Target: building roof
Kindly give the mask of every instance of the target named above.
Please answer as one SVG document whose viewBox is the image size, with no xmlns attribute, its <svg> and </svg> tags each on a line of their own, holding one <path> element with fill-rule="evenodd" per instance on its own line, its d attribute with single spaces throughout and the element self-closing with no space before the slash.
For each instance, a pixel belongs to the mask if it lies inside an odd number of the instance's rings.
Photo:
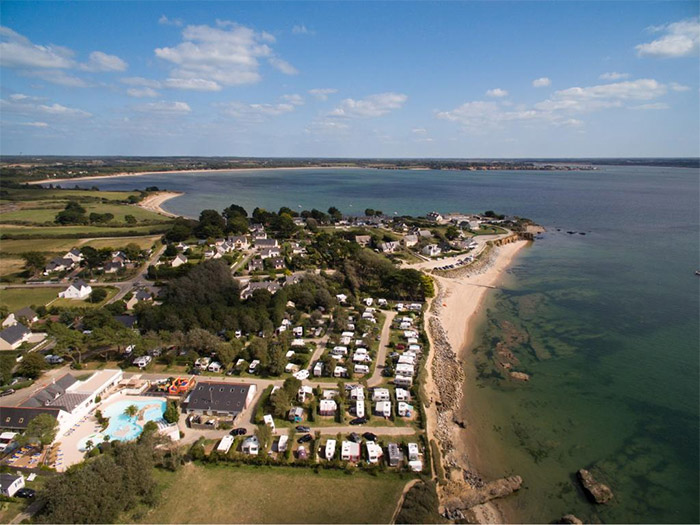
<svg viewBox="0 0 700 525">
<path fill-rule="evenodd" d="M 66 374 L 43 389 L 39 391 L 33 396 L 26 400 L 21 406 L 24 407 L 35 407 L 35 408 L 47 406 L 64 394 L 65 394 L 68 389 L 77 382 L 76 378 L 70 374 Z"/>
<path fill-rule="evenodd" d="M 10 407 L 2 406 L 0 409 L 0 428 L 7 429 L 17 429 L 22 430 L 26 429 L 29 422 L 39 415 L 47 413 L 57 418 L 61 409 L 58 407 L 26 407 L 22 406 L 18 407 Z"/>
<path fill-rule="evenodd" d="M 246 401 L 250 387 L 250 385 L 216 382 L 199 382 L 190 393 L 187 408 L 190 410 L 196 410 L 224 412 L 229 412 L 236 415 L 245 409 Z"/>
<path fill-rule="evenodd" d="M 0 338 L 7 342 L 8 344 L 13 345 L 20 341 L 30 332 L 28 328 L 20 323 L 11 326 L 0 332 Z"/>
<path fill-rule="evenodd" d="M 19 479 L 23 476 L 7 473 L 2 473 L 0 476 L 0 491 L 6 492 L 12 484 L 16 482 Z"/>
<path fill-rule="evenodd" d="M 136 316 L 130 315 L 117 315 L 113 317 L 117 322 L 121 324 L 127 328 L 133 328 L 137 321 Z"/>
<path fill-rule="evenodd" d="M 76 279 L 78 280 L 73 281 L 72 286 L 73 286 L 78 289 L 82 288 L 83 287 L 89 287 L 89 286 L 85 281 L 81 279 Z"/>
<path fill-rule="evenodd" d="M 33 319 L 37 317 L 37 313 L 35 311 L 28 307 L 24 307 L 14 312 L 15 319 L 24 318 L 25 318 L 29 320 Z"/>
</svg>

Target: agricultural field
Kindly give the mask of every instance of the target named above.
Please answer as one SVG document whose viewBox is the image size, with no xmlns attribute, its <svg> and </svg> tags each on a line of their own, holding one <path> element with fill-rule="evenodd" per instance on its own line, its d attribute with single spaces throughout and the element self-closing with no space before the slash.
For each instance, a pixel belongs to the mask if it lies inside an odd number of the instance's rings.
<svg viewBox="0 0 700 525">
<path fill-rule="evenodd" d="M 153 235 L 149 236 L 119 237 L 103 237 L 79 239 L 48 238 L 46 239 L 20 239 L 0 240 L 0 251 L 4 254 L 20 254 L 32 251 L 38 251 L 51 254 L 61 255 L 75 247 L 90 246 L 98 249 L 107 247 L 115 249 L 123 249 L 127 244 L 134 243 L 138 245 L 142 249 L 148 249 L 160 239 L 161 235 Z M 0 264 L 3 264 L 2 258 Z"/>
<path fill-rule="evenodd" d="M 8 258 L 2 257 L 4 258 L 0 258 L 0 278 L 7 279 L 13 278 L 17 277 L 19 273 L 23 272 L 24 265 L 24 261 L 19 258 L 6 257 Z"/>
<path fill-rule="evenodd" d="M 56 237 L 71 237 L 75 238 L 84 237 L 107 237 L 112 236 L 116 237 L 124 235 L 137 235 L 141 234 L 146 235 L 155 233 L 165 232 L 170 226 L 166 223 L 161 224 L 128 226 L 117 227 L 80 225 L 68 226 L 49 226 L 45 227 L 37 226 L 24 226 L 18 225 L 0 224 L 0 231 L 3 235 L 7 235 L 39 238 Z"/>
<path fill-rule="evenodd" d="M 54 199 L 103 199 L 113 201 L 122 201 L 127 199 L 131 196 L 138 196 L 141 192 L 113 191 L 72 190 L 48 189 L 37 187 L 30 188 L 8 188 L 3 190 L 7 193 L 3 196 L 3 202 L 18 200 L 25 201 L 44 199 L 50 200 Z M 87 185 L 90 181 L 82 181 L 82 185 Z"/>
<path fill-rule="evenodd" d="M 56 298 L 58 293 L 67 287 L 65 286 L 57 287 L 14 288 L 4 289 L 0 289 L 0 306 L 5 306 L 11 312 L 19 309 L 23 307 L 44 305 Z"/>
<path fill-rule="evenodd" d="M 411 478 L 393 473 L 373 476 L 360 472 L 349 475 L 341 471 L 321 470 L 318 474 L 310 469 L 283 467 L 220 466 L 188 464 L 175 473 L 158 470 L 154 473 L 163 490 L 159 502 L 154 509 L 137 510 L 135 515 L 125 516 L 125 522 L 152 523 L 389 523 L 403 488 Z"/>
<path fill-rule="evenodd" d="M 67 200 L 59 201 L 35 201 L 25 202 L 7 211 L 0 211 L 0 222 L 24 222 L 38 224 L 53 222 L 57 214 L 65 208 Z M 114 216 L 113 223 L 125 223 L 125 215 L 132 215 L 140 222 L 160 222 L 164 220 L 163 216 L 135 205 L 102 203 L 81 203 L 87 214 L 94 213 L 110 213 Z"/>
</svg>

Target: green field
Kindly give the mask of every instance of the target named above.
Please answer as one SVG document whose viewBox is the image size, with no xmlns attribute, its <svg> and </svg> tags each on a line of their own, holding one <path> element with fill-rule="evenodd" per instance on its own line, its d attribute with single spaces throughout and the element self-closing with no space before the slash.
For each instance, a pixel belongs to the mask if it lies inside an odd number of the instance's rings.
<svg viewBox="0 0 700 525">
<path fill-rule="evenodd" d="M 7 277 L 18 274 L 23 271 L 24 265 L 24 260 L 17 258 L 0 258 L 0 277 Z"/>
<path fill-rule="evenodd" d="M 4 235 L 23 236 L 32 236 L 37 238 L 54 237 L 102 237 L 126 235 L 137 235 L 141 234 L 146 235 L 152 232 L 164 232 L 169 228 L 169 224 L 162 224 L 138 226 L 109 227 L 101 226 L 49 226 L 45 227 L 35 226 L 25 226 L 5 224 L 0 224 L 0 233 Z"/>
<path fill-rule="evenodd" d="M 162 236 L 153 234 L 152 236 L 125 237 L 106 237 L 82 239 L 63 239 L 59 238 L 33 239 L 0 240 L 0 252 L 6 256 L 9 254 L 20 254 L 32 251 L 61 255 L 75 247 L 90 246 L 98 249 L 108 247 L 116 250 L 124 248 L 127 244 L 134 243 L 138 245 L 142 249 L 148 249 Z M 4 260 L 0 259 L 0 264 L 4 264 Z"/>
<path fill-rule="evenodd" d="M 64 209 L 67 201 L 37 201 L 22 203 L 18 208 L 0 213 L 0 221 L 16 221 L 36 223 L 40 224 L 54 221 L 57 214 Z M 100 203 L 82 203 L 88 216 L 91 213 L 110 213 L 114 215 L 113 223 L 125 223 L 125 215 L 132 215 L 139 221 L 152 221 L 160 222 L 164 220 L 163 216 L 135 205 Z"/>
<path fill-rule="evenodd" d="M 133 195 L 138 196 L 140 192 L 102 191 L 78 190 L 67 190 L 41 189 L 37 186 L 31 189 L 19 188 L 7 188 L 8 199 L 26 201 L 42 199 L 102 199 L 118 201 L 122 201 Z M 80 184 L 83 186 L 89 186 L 98 181 L 77 181 L 71 185 Z M 70 183 L 58 183 L 66 185 Z"/>
<path fill-rule="evenodd" d="M 60 287 L 50 287 L 20 288 L 0 289 L 0 305 L 7 307 L 10 312 L 15 311 L 23 307 L 44 305 L 57 297 L 58 293 L 67 287 L 65 285 Z"/>
<path fill-rule="evenodd" d="M 125 517 L 125 522 L 156 523 L 389 523 L 403 488 L 411 478 L 392 473 L 373 476 L 360 472 L 349 476 L 341 471 L 321 471 L 317 475 L 312 469 L 287 467 L 211 466 L 188 464 L 175 473 L 156 470 L 156 477 L 163 490 L 157 507 Z"/>
</svg>

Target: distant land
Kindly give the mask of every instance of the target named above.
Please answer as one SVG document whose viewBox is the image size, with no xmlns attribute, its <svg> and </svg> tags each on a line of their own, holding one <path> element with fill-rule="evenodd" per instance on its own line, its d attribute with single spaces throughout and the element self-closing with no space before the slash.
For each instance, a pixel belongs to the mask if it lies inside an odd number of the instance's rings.
<svg viewBox="0 0 700 525">
<path fill-rule="evenodd" d="M 700 158 L 578 158 L 476 159 L 442 158 L 365 158 L 324 158 L 196 157 L 80 156 L 21 156 L 0 156 L 0 176 L 7 182 L 19 182 L 51 178 L 72 178 L 121 174 L 173 171 L 222 170 L 272 168 L 335 168 L 342 167 L 388 169 L 413 169 L 481 171 L 486 170 L 539 170 L 562 171 L 592 170 L 602 165 L 700 168 Z"/>
</svg>

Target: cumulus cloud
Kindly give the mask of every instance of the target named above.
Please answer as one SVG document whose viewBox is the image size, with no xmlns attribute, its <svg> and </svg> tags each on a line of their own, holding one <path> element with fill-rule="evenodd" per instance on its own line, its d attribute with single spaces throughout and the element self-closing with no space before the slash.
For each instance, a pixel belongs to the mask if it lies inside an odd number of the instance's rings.
<svg viewBox="0 0 700 525">
<path fill-rule="evenodd" d="M 267 103 L 255 103 L 251 104 L 235 101 L 236 102 L 223 103 L 218 105 L 224 114 L 237 119 L 250 122 L 261 122 L 265 120 L 269 117 L 273 117 L 292 112 L 295 108 L 294 104 L 288 103 L 269 104 Z"/>
<path fill-rule="evenodd" d="M 247 27 L 228 21 L 217 21 L 217 27 L 202 25 L 189 25 L 182 32 L 182 42 L 175 46 L 155 49 L 155 56 L 172 64 L 174 68 L 170 74 L 170 79 L 194 79 L 212 82 L 222 86 L 232 86 L 256 83 L 261 80 L 260 67 L 260 59 L 267 59 L 272 66 L 287 74 L 296 74 L 296 70 L 292 65 L 276 56 L 269 44 L 275 41 L 274 37 L 268 33 L 255 31 Z"/>
<path fill-rule="evenodd" d="M 50 83 L 63 86 L 70 87 L 86 88 L 94 85 L 83 79 L 67 73 L 63 70 L 57 69 L 41 69 L 37 70 L 21 71 L 20 75 L 31 77 L 39 78 Z"/>
<path fill-rule="evenodd" d="M 312 89 L 307 92 L 316 98 L 316 99 L 324 101 L 328 99 L 328 95 L 333 94 L 338 92 L 338 89 L 328 88 L 315 88 L 317 89 Z"/>
<path fill-rule="evenodd" d="M 165 82 L 165 87 L 175 89 L 179 89 L 199 91 L 220 91 L 223 87 L 214 81 L 198 78 L 168 78 Z"/>
<path fill-rule="evenodd" d="M 638 105 L 629 107 L 630 109 L 637 110 L 665 110 L 671 108 L 668 104 L 661 102 L 656 103 L 651 103 Z"/>
<path fill-rule="evenodd" d="M 664 25 L 650 28 L 651 31 L 657 33 L 663 33 L 660 37 L 647 43 L 640 44 L 636 46 L 637 54 L 641 57 L 674 58 L 697 55 L 700 48 L 700 20 L 696 17 Z"/>
<path fill-rule="evenodd" d="M 137 86 L 155 88 L 160 88 L 161 84 L 158 80 L 148 79 L 141 77 L 126 77 L 120 79 L 120 83 L 121 82 L 127 85 L 133 86 Z"/>
<path fill-rule="evenodd" d="M 45 46 L 33 44 L 30 40 L 9 28 L 4 26 L 0 26 L 0 66 L 18 68 L 58 68 L 67 69 L 75 66 L 73 51 L 67 48 L 50 44 Z"/>
<path fill-rule="evenodd" d="M 690 90 L 690 87 L 675 82 L 671 82 L 670 84 L 669 82 L 669 87 L 674 91 L 678 92 L 682 92 Z"/>
<path fill-rule="evenodd" d="M 541 77 L 532 81 L 533 88 L 534 87 L 547 87 L 551 85 L 551 80 L 547 77 Z"/>
<path fill-rule="evenodd" d="M 174 116 L 187 114 L 191 112 L 191 108 L 186 102 L 172 101 L 158 101 L 156 102 L 148 103 L 137 106 L 133 108 L 140 112 L 149 113 L 159 115 L 172 115 Z"/>
<path fill-rule="evenodd" d="M 314 35 L 315 33 L 316 32 L 309 29 L 304 25 L 302 24 L 298 24 L 300 25 L 294 25 L 292 29 L 292 33 L 298 35 Z"/>
<path fill-rule="evenodd" d="M 304 100 L 302 96 L 298 94 L 286 94 L 280 97 L 280 98 L 286 102 L 296 106 L 304 104 Z"/>
<path fill-rule="evenodd" d="M 80 68 L 86 71 L 97 72 L 118 72 L 125 71 L 128 67 L 127 63 L 116 55 L 111 55 L 98 51 L 94 51 L 89 56 L 89 60 L 86 64 L 81 64 Z"/>
<path fill-rule="evenodd" d="M 435 114 L 437 118 L 460 123 L 465 127 L 476 130 L 492 128 L 511 122 L 538 122 L 561 126 L 579 127 L 584 123 L 572 116 L 609 108 L 650 109 L 664 109 L 661 103 L 647 102 L 665 95 L 670 87 L 651 78 L 637 80 L 583 87 L 574 87 L 557 91 L 552 96 L 529 107 L 524 105 L 516 106 L 512 109 L 491 101 L 473 101 L 467 102 L 449 111 L 440 111 Z"/>
<path fill-rule="evenodd" d="M 349 98 L 341 101 L 340 105 L 330 112 L 329 116 L 333 117 L 354 118 L 370 118 L 382 116 L 394 110 L 401 108 L 408 98 L 405 94 L 390 92 L 371 95 L 359 100 Z"/>
<path fill-rule="evenodd" d="M 0 110 L 9 114 L 16 114 L 30 116 L 36 116 L 64 118 L 87 118 L 92 116 L 89 112 L 75 108 L 71 108 L 57 103 L 49 104 L 43 99 L 22 94 L 14 94 L 6 99 L 0 99 Z"/>
<path fill-rule="evenodd" d="M 427 134 L 427 130 L 424 128 L 414 128 L 410 131 L 415 134 L 423 135 Z"/>
<path fill-rule="evenodd" d="M 625 79 L 629 77 L 629 74 L 625 73 L 613 72 L 607 72 L 600 75 L 598 79 L 605 80 L 611 80 L 609 81 L 620 80 Z"/>
<path fill-rule="evenodd" d="M 153 89 L 148 87 L 144 87 L 142 88 L 131 88 L 127 89 L 127 94 L 132 97 L 137 98 L 154 98 L 159 96 L 159 93 Z"/>
<path fill-rule="evenodd" d="M 161 25 L 166 25 L 178 27 L 182 27 L 183 23 L 184 22 L 180 19 L 176 18 L 172 19 L 166 16 L 167 15 L 163 15 L 159 18 L 158 23 Z"/>
<path fill-rule="evenodd" d="M 490 89 L 486 91 L 486 96 L 492 97 L 495 98 L 500 98 L 505 97 L 508 95 L 508 91 L 505 90 L 500 88 L 493 88 L 495 89 Z"/>
<path fill-rule="evenodd" d="M 38 121 L 35 121 L 31 122 L 24 122 L 20 123 L 20 125 L 39 128 L 45 128 L 49 127 L 49 124 L 45 122 Z"/>
</svg>

